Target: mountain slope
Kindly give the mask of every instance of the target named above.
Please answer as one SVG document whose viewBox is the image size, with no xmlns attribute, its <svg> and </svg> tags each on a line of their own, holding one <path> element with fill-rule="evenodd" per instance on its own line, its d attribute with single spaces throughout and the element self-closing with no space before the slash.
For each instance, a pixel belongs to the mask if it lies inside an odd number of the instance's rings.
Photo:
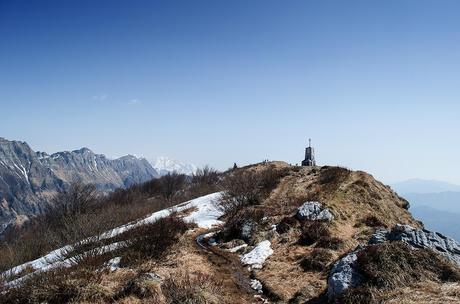
<svg viewBox="0 0 460 304">
<path fill-rule="evenodd" d="M 109 231 L 89 241 L 83 241 L 85 253 L 78 246 L 74 263 L 70 259 L 53 261 L 51 274 L 40 279 L 28 275 L 48 266 L 49 259 L 40 259 L 14 269 L 12 278 L 7 278 L 6 296 L 12 304 L 28 290 L 43 302 L 57 297 L 53 290 L 69 290 L 59 295 L 74 303 L 96 302 L 101 303 L 129 303 L 387 303 L 458 303 L 460 299 L 460 244 L 440 234 L 422 229 L 423 225 L 410 215 L 408 202 L 368 174 L 335 167 L 298 167 L 280 161 L 253 165 L 226 172 L 219 177 L 219 186 L 226 191 L 208 195 L 152 214 L 140 220 Z M 134 264 L 130 264 L 130 246 L 148 236 L 135 234 L 136 229 L 171 216 L 179 220 L 194 221 L 199 225 L 185 229 L 175 243 L 157 255 L 148 255 Z M 147 247 L 133 247 L 138 256 L 153 244 L 149 241 Z M 154 247 L 164 242 L 165 237 L 159 237 Z M 164 236 L 172 228 L 160 227 Z M 149 235 L 157 235 L 149 230 L 137 229 Z M 75 288 L 75 277 L 68 278 L 69 273 L 76 277 L 79 285 Z M 88 253 L 89 260 L 80 259 Z M 94 258 L 94 252 L 99 252 L 99 257 Z M 89 270 L 94 272 L 94 276 L 88 275 Z M 18 289 L 9 291 L 8 286 Z"/>
<path fill-rule="evenodd" d="M 158 176 L 158 174 L 146 160 L 128 156 L 113 160 L 108 159 L 103 155 L 99 155 L 86 148 L 70 152 L 59 152 L 51 155 L 41 152 L 34 152 L 27 143 L 0 138 L 0 224 L 0 228 L 14 221 L 22 220 L 28 216 L 40 213 L 53 196 L 72 182 L 90 183 L 95 184 L 100 190 L 111 190 L 121 187 L 126 187 L 136 183 L 144 182 Z"/>
</svg>

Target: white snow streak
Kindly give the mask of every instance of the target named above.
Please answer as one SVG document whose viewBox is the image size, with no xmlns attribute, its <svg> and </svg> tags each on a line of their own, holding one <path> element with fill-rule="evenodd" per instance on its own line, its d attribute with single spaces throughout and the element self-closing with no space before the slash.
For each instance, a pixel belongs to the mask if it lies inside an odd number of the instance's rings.
<svg viewBox="0 0 460 304">
<path fill-rule="evenodd" d="M 241 257 L 241 261 L 244 265 L 248 265 L 255 269 L 261 269 L 263 265 L 263 264 L 268 257 L 273 254 L 273 250 L 271 249 L 271 245 L 270 241 L 266 240 L 261 242 L 253 249 L 253 250 L 246 254 Z"/>
</svg>

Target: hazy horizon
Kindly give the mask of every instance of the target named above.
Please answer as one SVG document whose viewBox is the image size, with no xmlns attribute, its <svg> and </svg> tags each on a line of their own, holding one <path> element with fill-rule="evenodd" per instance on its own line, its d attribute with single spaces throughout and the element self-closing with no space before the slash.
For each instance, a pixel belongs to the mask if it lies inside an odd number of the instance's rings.
<svg viewBox="0 0 460 304">
<path fill-rule="evenodd" d="M 42 1 L 38 2 L 0 1 L 0 34 L 4 43 L 0 44 L 0 103 L 3 115 L 0 121 L 0 137 L 27 142 L 33 149 L 50 153 L 87 147 L 95 152 L 112 157 L 133 154 L 150 159 L 162 155 L 200 166 L 207 164 L 223 170 L 235 163 L 244 164 L 259 162 L 265 159 L 300 163 L 310 137 L 316 150 L 318 164 L 341 165 L 357 170 L 364 170 L 387 183 L 417 178 L 460 184 L 458 160 L 460 141 L 456 140 L 460 126 L 460 80 L 457 76 L 460 66 L 460 1 L 386 1 L 381 3 L 364 1 L 293 2 L 262 1 L 202 2 L 178 1 L 159 2 L 145 1 L 80 1 L 76 2 Z"/>
</svg>

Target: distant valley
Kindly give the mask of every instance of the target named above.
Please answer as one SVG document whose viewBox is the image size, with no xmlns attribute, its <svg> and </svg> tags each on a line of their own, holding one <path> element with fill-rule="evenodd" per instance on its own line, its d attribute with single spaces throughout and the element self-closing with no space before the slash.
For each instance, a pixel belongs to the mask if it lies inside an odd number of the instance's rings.
<svg viewBox="0 0 460 304">
<path fill-rule="evenodd" d="M 410 210 L 415 218 L 422 220 L 427 228 L 439 231 L 460 241 L 460 226 L 458 223 L 460 220 L 460 186 L 453 184 L 440 181 L 413 179 L 404 182 L 393 184 L 392 188 L 410 202 L 411 206 Z"/>
</svg>

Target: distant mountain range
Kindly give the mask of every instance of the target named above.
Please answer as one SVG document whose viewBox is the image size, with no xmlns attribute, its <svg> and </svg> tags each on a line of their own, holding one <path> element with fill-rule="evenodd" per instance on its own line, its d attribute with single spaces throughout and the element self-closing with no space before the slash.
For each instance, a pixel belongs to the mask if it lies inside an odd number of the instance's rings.
<svg viewBox="0 0 460 304">
<path fill-rule="evenodd" d="M 423 221 L 427 228 L 437 230 L 460 241 L 460 210 L 460 185 L 440 181 L 432 180 L 411 179 L 407 181 L 402 182 L 391 185 L 393 189 L 410 202 L 411 206 L 410 210 L 415 217 Z"/>
<path fill-rule="evenodd" d="M 156 169 L 145 159 L 129 155 L 116 159 L 109 159 L 104 155 L 96 154 L 87 148 L 73 151 L 58 152 L 50 155 L 46 153 L 33 151 L 26 142 L 7 140 L 0 137 L 0 233 L 9 223 L 25 221 L 29 216 L 40 213 L 50 201 L 53 196 L 64 189 L 72 182 L 90 183 L 95 185 L 103 191 L 109 191 L 121 187 L 127 187 L 133 184 L 143 182 L 175 170 L 181 173 L 188 173 L 195 170 L 194 166 L 184 164 L 162 157 L 155 163 Z"/>
<path fill-rule="evenodd" d="M 161 156 L 152 162 L 153 167 L 160 175 L 164 175 L 169 173 L 172 172 L 176 172 L 180 174 L 191 175 L 196 172 L 197 168 L 195 165 L 191 164 L 184 163 L 167 157 Z"/>
<path fill-rule="evenodd" d="M 434 180 L 414 179 L 410 179 L 408 180 L 392 184 L 391 186 L 396 192 L 401 193 L 428 193 L 449 192 L 447 191 L 456 192 L 460 192 L 460 185 L 456 185 L 448 182 Z"/>
</svg>

